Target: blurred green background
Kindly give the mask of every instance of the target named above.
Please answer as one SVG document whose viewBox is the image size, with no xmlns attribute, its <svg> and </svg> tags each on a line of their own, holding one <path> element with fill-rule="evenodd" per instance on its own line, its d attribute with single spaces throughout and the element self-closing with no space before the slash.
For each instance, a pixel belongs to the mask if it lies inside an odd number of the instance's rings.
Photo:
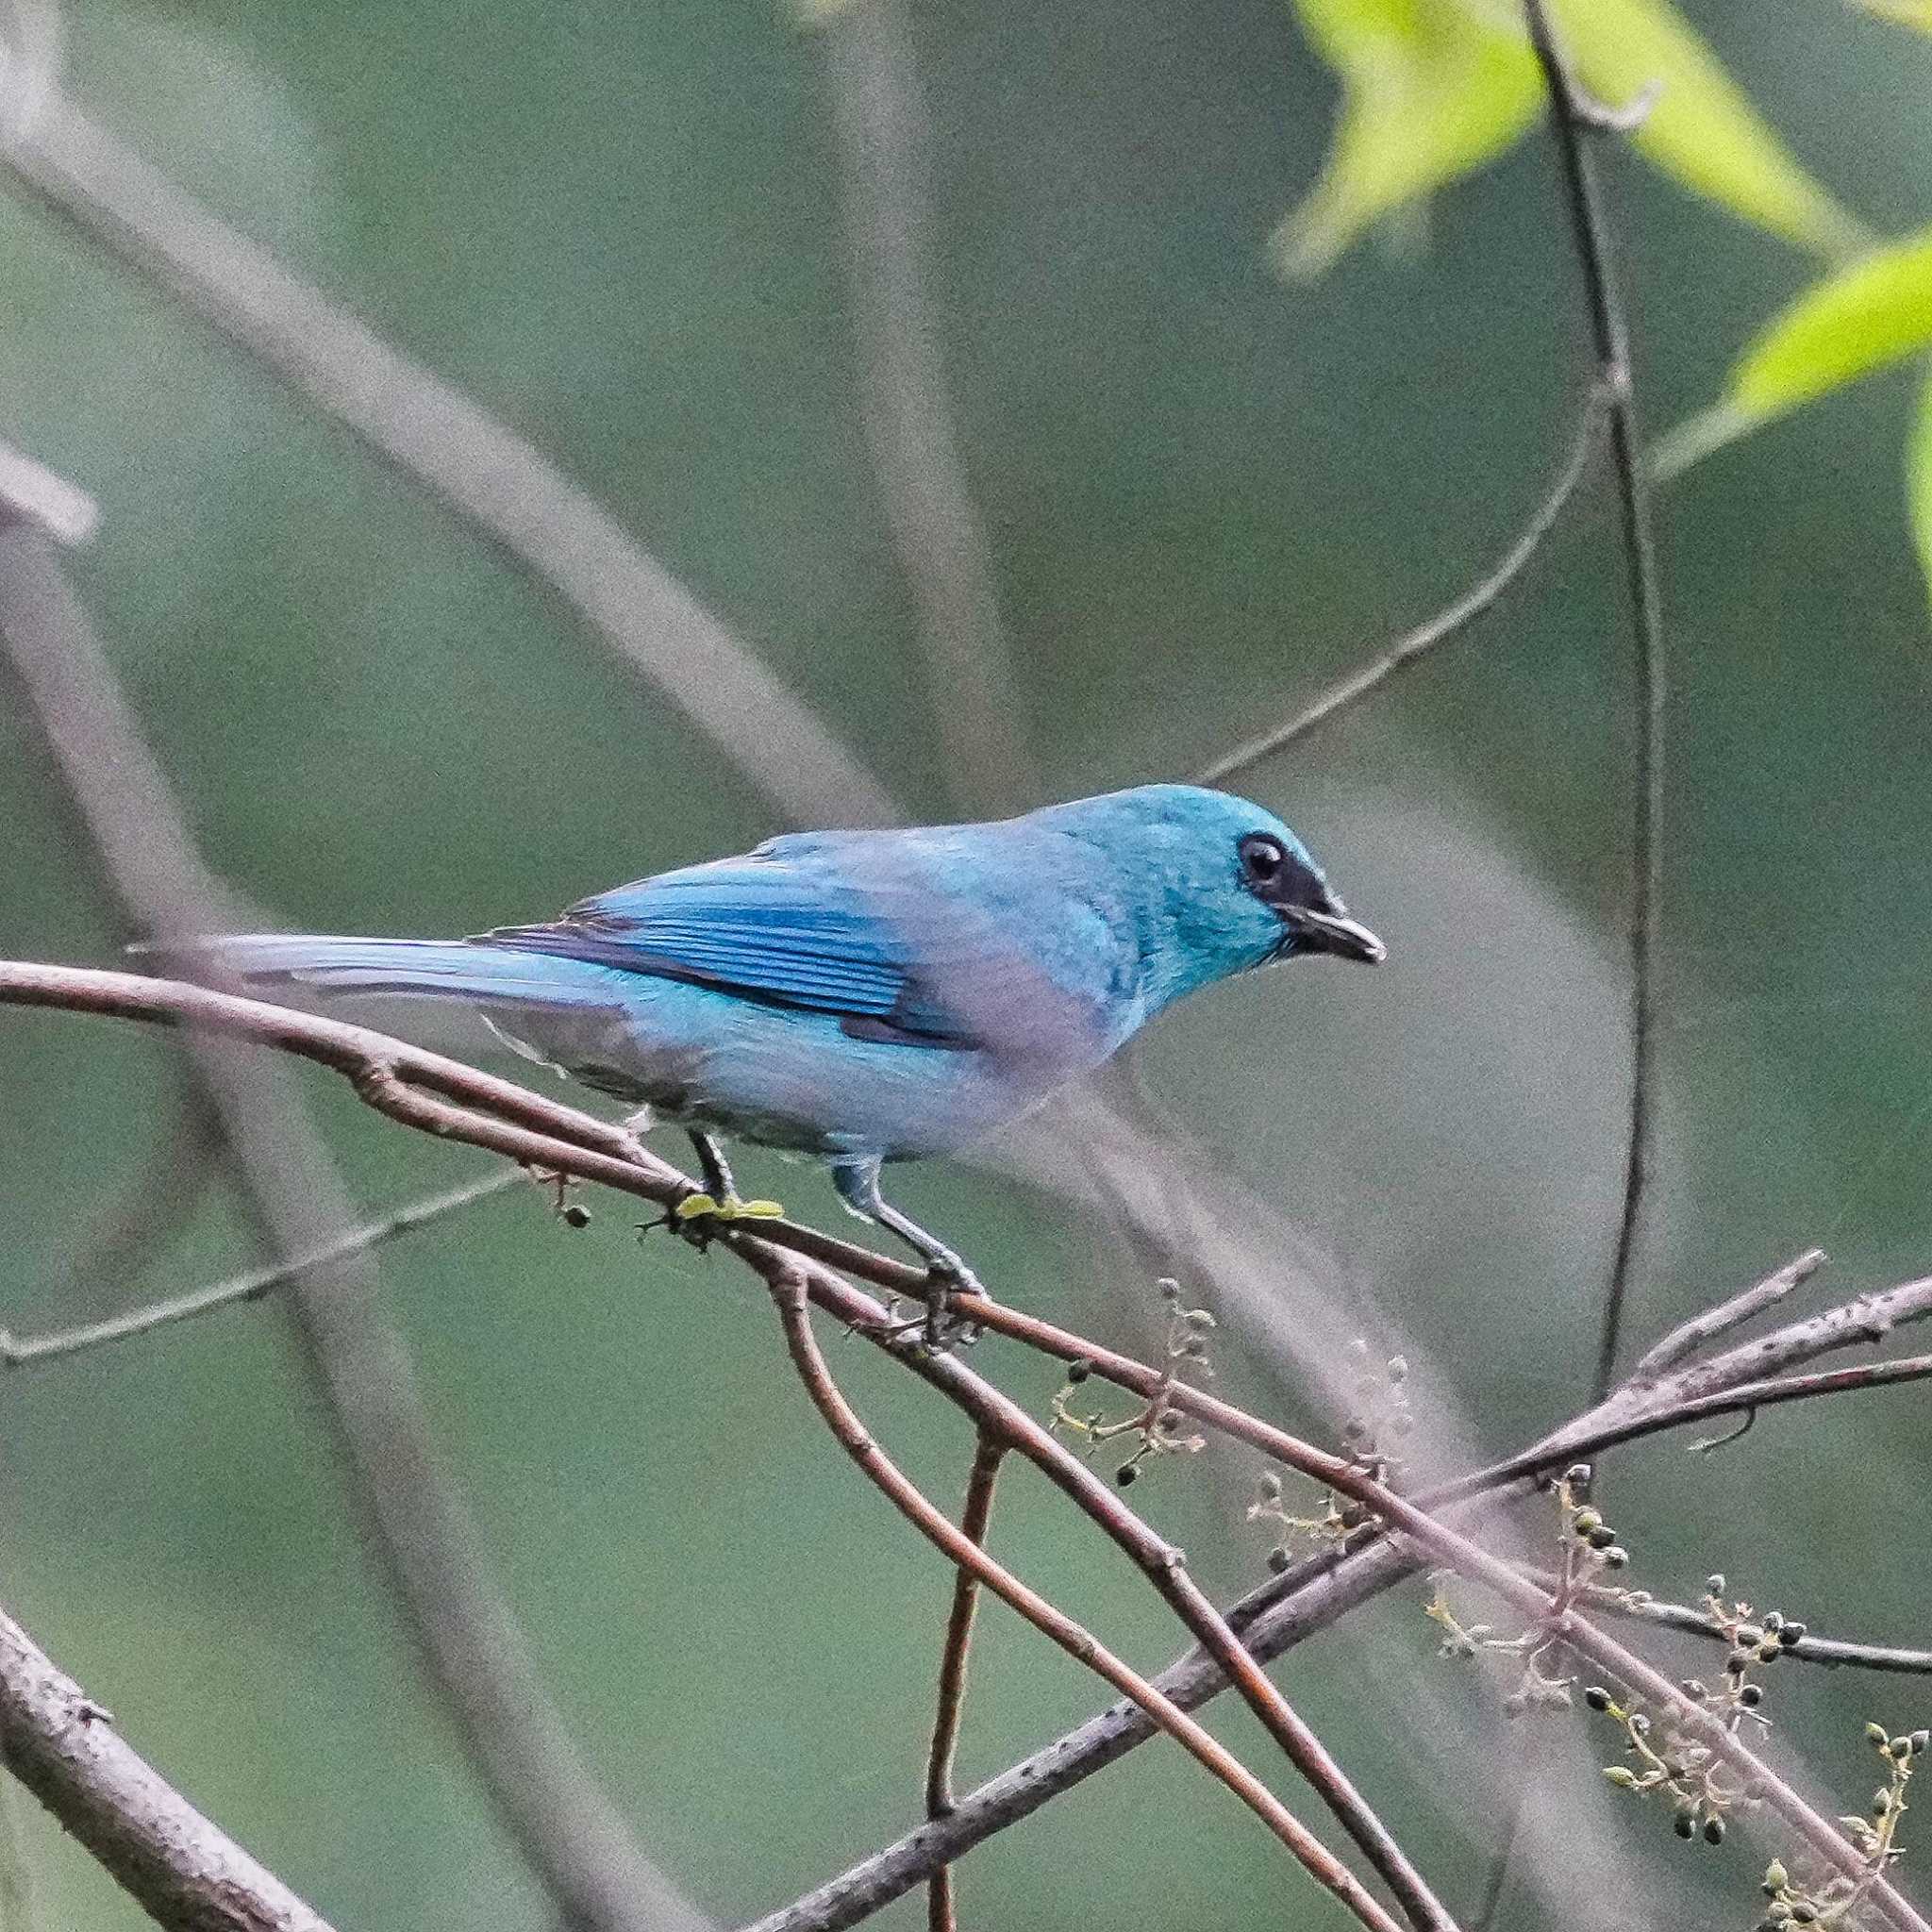
<svg viewBox="0 0 1932 1932">
<path fill-rule="evenodd" d="M 1043 798 L 1183 773 L 1280 715 L 1486 568 L 1545 487 L 1587 372 L 1570 243 L 1541 139 L 1438 201 L 1422 255 L 1359 249 L 1311 287 L 1276 282 L 1262 243 L 1320 169 L 1335 88 L 1276 4 L 1058 0 L 1024 9 L 937 0 L 913 20 L 932 123 L 934 299 Z M 209 3 L 72 9 L 69 91 L 170 176 L 553 456 L 804 696 L 918 817 L 950 810 L 923 646 L 863 439 L 823 47 L 780 7 Z M 71 568 L 216 867 L 296 928 L 434 934 L 549 914 L 588 890 L 750 843 L 779 825 L 761 791 L 549 594 L 205 326 L 27 199 L 0 199 L 0 434 L 96 495 L 103 528 Z M 1324 1291 L 1373 1297 L 1417 1353 L 1416 1403 L 1507 1450 L 1582 1403 L 1613 1231 L 1623 1102 L 1629 674 L 1614 516 L 1596 490 L 1498 619 L 1243 784 L 1301 829 L 1393 954 L 1380 975 L 1307 970 L 1222 989 L 1162 1024 L 1142 1061 L 1158 1098 L 1332 1259 Z M 385 1253 L 386 1299 L 414 1344 L 436 1423 L 558 1701 L 654 1856 L 721 1923 L 758 1916 L 911 1824 L 947 1578 L 808 1418 L 760 1294 L 728 1264 L 635 1241 L 621 1205 L 572 1236 L 520 1191 Z M 1659 1224 L 1630 1309 L 1633 1341 L 1817 1241 L 1839 1295 L 1932 1267 L 1926 608 L 1899 500 L 1906 375 L 1855 388 L 1690 472 L 1658 505 L 1673 643 Z M 542 1927 L 547 1911 L 475 1789 L 363 1554 L 279 1313 L 256 1307 L 4 1383 L 5 1600 L 163 1769 L 346 1932 Z M 1675 1440 L 1620 1456 L 1606 1499 L 1647 1588 L 1690 1597 L 1707 1570 L 1836 1635 L 1928 1639 L 1926 1404 L 1911 1391 L 1774 1413 L 1726 1454 L 1689 1461 Z M 0 1320 L 32 1330 L 219 1274 L 253 1254 L 234 1217 L 213 1206 L 139 1286 L 62 1274 L 174 1117 L 165 1050 L 124 1028 L 16 1013 L 0 1018 Z M 961 1870 L 967 1923 L 1016 1931 L 1126 1917 L 1196 1931 L 1341 1921 L 1234 1802 L 1163 1744 L 984 1847 Z M 1472 1668 L 1438 1662 L 1418 1587 L 1292 1656 L 1281 1679 L 1456 1905 L 1474 1895 L 1524 1740 Z M 1778 9 L 1698 0 L 1690 13 L 1820 179 L 1884 233 L 1932 212 L 1932 43 L 1818 0 Z M 1813 268 L 1634 163 L 1612 168 L 1647 418 L 1659 428 L 1710 399 L 1741 342 Z M 1562 1843 L 1534 1840 L 1499 1925 L 1747 1924 L 1767 1840 L 1680 1849 L 1659 1809 L 1598 1803 L 1582 1716 L 1541 1726 L 1541 1780 L 1574 1796 Z M 1061 1201 L 939 1166 L 901 1188 L 1005 1295 L 1144 1342 L 1151 1290 Z M 104 962 L 116 930 L 27 724 L 0 717 L 0 952 Z M 995 1531 L 1000 1551 L 1150 1669 L 1181 1646 L 1139 1579 L 1035 1482 L 1010 1480 Z M 985 1776 L 1105 1702 L 1071 1664 L 995 1608 L 987 1614 L 960 1774 Z M 1932 1690 L 1788 1669 L 1774 1690 L 1782 1751 L 1845 1809 L 1870 1782 L 1859 1723 L 1925 1724 Z M 1254 1470 L 1233 1457 L 1161 1464 L 1135 1494 L 1224 1596 L 1258 1577 L 1266 1539 L 1239 1520 Z M 317 1074 L 316 1108 L 372 1213 L 479 1165 L 378 1123 Z M 952 1417 L 848 1350 L 837 1355 L 881 1436 L 944 1498 L 958 1493 L 970 1445 Z M 144 1922 L 37 1812 L 25 1823 L 40 1925 L 112 1932 Z M 1227 1328 L 1224 1377 L 1295 1426 L 1331 1429 L 1267 1338 Z M 819 1177 L 749 1158 L 748 1176 L 836 1226 Z M 989 1345 L 982 1364 L 1039 1407 L 1054 1377 Z"/>
</svg>

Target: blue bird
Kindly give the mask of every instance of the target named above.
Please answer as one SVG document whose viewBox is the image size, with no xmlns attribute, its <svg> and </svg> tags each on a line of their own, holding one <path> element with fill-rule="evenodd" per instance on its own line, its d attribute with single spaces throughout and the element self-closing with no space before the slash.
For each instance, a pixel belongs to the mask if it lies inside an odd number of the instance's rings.
<svg viewBox="0 0 1932 1932">
<path fill-rule="evenodd" d="M 514 1049 L 626 1104 L 681 1123 L 691 1136 L 709 1192 L 683 1205 L 688 1227 L 775 1208 L 739 1200 L 718 1135 L 824 1158 L 848 1209 L 891 1230 L 927 1263 L 936 1307 L 951 1285 L 974 1283 L 958 1256 L 881 1198 L 881 1164 L 955 1150 L 1031 1108 L 1115 1053 L 1144 1023 L 1179 997 L 1232 974 L 1314 952 L 1376 963 L 1386 950 L 1346 909 L 1300 840 L 1260 806 L 1216 791 L 1162 783 L 1053 806 L 1005 821 L 915 829 L 785 834 L 744 855 L 661 874 L 580 902 L 554 923 L 507 926 L 460 941 L 253 935 L 209 941 L 209 948 L 243 979 L 348 993 L 417 996 L 468 1003 Z"/>
</svg>

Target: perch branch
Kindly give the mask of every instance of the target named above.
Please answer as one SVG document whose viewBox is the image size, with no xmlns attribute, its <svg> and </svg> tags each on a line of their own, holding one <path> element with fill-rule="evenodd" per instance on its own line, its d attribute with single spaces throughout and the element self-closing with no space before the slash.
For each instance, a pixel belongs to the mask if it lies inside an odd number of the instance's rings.
<svg viewBox="0 0 1932 1932">
<path fill-rule="evenodd" d="M 571 1925 L 582 1932 L 664 1932 L 706 1924 L 638 1847 L 626 1820 L 597 1784 L 544 1690 L 508 1603 L 483 1566 L 474 1524 L 439 1461 L 401 1334 L 384 1314 L 367 1256 L 358 1254 L 294 1283 L 288 1294 L 302 1359 L 329 1420 L 349 1488 L 427 1673 L 500 1819 Z M 105 879 L 129 924 L 161 938 L 220 930 L 225 894 L 192 845 L 179 808 L 45 535 L 35 526 L 0 527 L 0 644 L 93 843 Z M 187 1066 L 216 1114 L 241 1192 L 262 1236 L 286 1258 L 326 1247 L 355 1223 L 350 1204 L 320 1138 L 293 1095 L 286 1066 L 258 1060 L 199 1034 L 188 1041 Z"/>
<path fill-rule="evenodd" d="M 622 1130 L 508 1082 L 369 1030 L 192 986 L 82 969 L 0 962 L 0 1001 L 225 1031 L 308 1058 L 352 1078 L 363 1100 L 408 1124 L 670 1206 L 694 1190 L 690 1180 L 639 1148 Z M 1169 1399 L 1186 1411 L 1357 1501 L 1431 1556 L 1544 1621 L 1552 1618 L 1551 1598 L 1456 1530 L 1365 1480 L 1357 1470 L 1183 1384 L 1173 1386 Z M 1932 1281 L 1909 1283 L 1791 1324 L 1758 1341 L 1679 1372 L 1657 1408 L 1684 1421 L 1691 1405 L 1725 1392 L 1710 1383 L 1750 1373 L 1748 1365 L 1783 1364 L 1880 1337 L 1899 1323 L 1932 1313 Z M 1391 1540 L 1370 1538 L 1368 1547 L 1306 1566 L 1291 1578 L 1303 1600 L 1255 1606 L 1228 1623 L 1255 1659 L 1272 1656 L 1413 1570 L 1415 1556 Z M 813 1302 L 880 1341 L 941 1388 L 970 1374 L 952 1356 L 929 1356 L 875 1301 L 820 1266 L 804 1273 Z M 1102 1377 L 1148 1395 L 1163 1379 L 1158 1372 L 990 1301 L 962 1297 L 963 1315 L 1063 1358 L 1086 1357 Z M 1552 1623 L 1553 1632 L 1696 1731 L 1705 1721 L 1668 1682 L 1570 1608 Z M 1505 1473 L 1526 1462 L 1544 1469 L 1571 1458 L 1591 1429 L 1623 1428 L 1616 1397 L 1520 1457 L 1423 1496 L 1430 1507 L 1485 1488 L 1498 1498 L 1533 1478 Z M 1766 1789 L 1768 1799 L 1840 1870 L 1851 1853 L 1830 1828 L 1727 1737 L 1712 1746 Z M 967 1798 L 942 1824 L 926 1824 L 917 1859 L 942 1862 L 988 1832 Z M 811 1244 L 855 1257 L 854 1272 L 897 1293 L 912 1292 L 924 1279 L 919 1271 L 820 1236 Z M 780 1265 L 781 1246 L 803 1254 L 805 1230 L 760 1224 L 775 1241 L 730 1232 L 721 1241 L 763 1272 Z M 1932 1932 L 1890 1886 L 1870 1893 L 1894 1924 Z M 1200 1659 L 1198 1702 L 1218 1688 L 1219 1659 Z M 879 1897 L 849 1916 L 763 1922 L 850 1924 L 884 1901 Z M 1815 1379 L 1814 1394 L 1855 1385 L 1837 1375 Z M 935 1863 L 922 1862 L 911 1884 L 929 1876 Z M 1110 1745 L 1108 1758 L 1135 1740 Z"/>
<path fill-rule="evenodd" d="M 1037 1628 L 1127 1696 L 1146 1716 L 1246 1803 L 1312 1875 L 1362 1923 L 1380 1932 L 1400 1932 L 1399 1924 L 1234 1756 L 1087 1631 L 1015 1577 L 948 1520 L 880 1450 L 835 1384 L 810 1329 L 806 1274 L 800 1264 L 780 1258 L 767 1274 L 793 1362 L 817 1410 L 854 1462 L 906 1518 L 958 1567 L 969 1572 Z M 871 1310 L 883 1324 L 886 1312 L 873 1302 Z"/>
</svg>

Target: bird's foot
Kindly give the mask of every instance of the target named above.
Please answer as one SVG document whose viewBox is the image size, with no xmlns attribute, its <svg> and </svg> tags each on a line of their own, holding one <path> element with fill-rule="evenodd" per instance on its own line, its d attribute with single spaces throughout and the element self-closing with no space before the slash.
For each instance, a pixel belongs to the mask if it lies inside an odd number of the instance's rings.
<svg viewBox="0 0 1932 1932">
<path fill-rule="evenodd" d="M 702 1251 L 713 1238 L 726 1226 L 741 1222 L 779 1220 L 785 1215 L 782 1204 L 766 1198 L 744 1200 L 729 1191 L 721 1196 L 700 1191 L 688 1195 L 669 1211 L 662 1224 L 691 1241 Z"/>
<path fill-rule="evenodd" d="M 970 1346 L 984 1333 L 980 1325 L 953 1312 L 954 1298 L 961 1292 L 983 1296 L 986 1291 L 961 1257 L 948 1252 L 929 1257 L 924 1292 L 926 1310 L 923 1324 L 925 1345 L 938 1352 L 957 1345 Z"/>
</svg>

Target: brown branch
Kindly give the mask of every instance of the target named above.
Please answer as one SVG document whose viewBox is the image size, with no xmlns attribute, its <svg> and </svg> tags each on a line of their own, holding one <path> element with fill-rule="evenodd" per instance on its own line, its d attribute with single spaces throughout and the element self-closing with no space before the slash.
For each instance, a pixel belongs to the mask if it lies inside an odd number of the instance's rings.
<svg viewBox="0 0 1932 1932">
<path fill-rule="evenodd" d="M 570 1922 L 591 1932 L 640 1932 L 705 1924 L 636 1845 L 626 1821 L 593 1778 L 543 1690 L 508 1603 L 482 1566 L 475 1526 L 436 1457 L 404 1341 L 378 1306 L 376 1274 L 363 1253 L 297 1280 L 287 1292 L 304 1363 L 321 1395 L 354 1497 L 385 1565 L 406 1624 L 498 1815 Z M 0 642 L 100 856 L 103 874 L 130 923 L 165 938 L 220 929 L 224 895 L 189 839 L 180 810 L 44 534 L 25 525 L 0 528 Z M 285 1259 L 327 1248 L 357 1223 L 348 1198 L 283 1069 L 198 1035 L 189 1040 L 188 1067 L 216 1111 L 242 1195 L 262 1235 Z"/>
<path fill-rule="evenodd" d="M 1553 484 L 1514 542 L 1487 575 L 1443 608 L 1405 634 L 1366 665 L 1343 677 L 1289 720 L 1225 753 L 1193 775 L 1199 784 L 1222 784 L 1306 737 L 1491 610 L 1530 563 L 1583 481 L 1606 410 L 1606 398 L 1594 388 L 1585 398 L 1572 445 Z"/>
<path fill-rule="evenodd" d="M 968 1571 L 1039 1630 L 1128 1697 L 1147 1717 L 1247 1804 L 1312 1875 L 1364 1924 L 1382 1932 L 1400 1932 L 1400 1925 L 1339 1860 L 1224 1747 L 1086 1630 L 1005 1569 L 945 1517 L 880 1450 L 839 1390 L 810 1331 L 808 1275 L 802 1264 L 780 1258 L 772 1261 L 766 1275 L 785 1330 L 789 1351 L 814 1406 L 850 1457 L 902 1514 L 961 1570 Z M 891 1326 L 879 1305 L 855 1292 L 856 1303 L 868 1306 L 876 1325 Z"/>
<path fill-rule="evenodd" d="M 954 1764 L 963 1714 L 971 1644 L 979 1588 L 975 1573 L 963 1567 L 956 1570 L 954 1592 L 939 1673 L 938 1706 L 924 1784 L 926 1817 L 941 1821 L 955 1808 Z M 984 1547 L 1006 1445 L 984 1432 L 977 1439 L 959 1525 L 961 1535 Z M 951 1865 L 936 1870 L 928 1889 L 928 1932 L 958 1932 Z"/>
<path fill-rule="evenodd" d="M 223 1030 L 308 1058 L 350 1077 L 366 1102 L 412 1125 L 670 1206 L 694 1184 L 641 1150 L 621 1129 L 483 1073 L 363 1028 L 191 986 L 82 969 L 0 962 L 0 1001 Z M 1364 1481 L 1358 1471 L 1201 1391 L 1173 1384 L 1168 1400 L 1186 1412 L 1359 1501 L 1436 1557 L 1547 1621 L 1551 1598 L 1446 1524 Z M 1657 1416 L 1685 1420 L 1708 1397 L 1762 1399 L 1764 1385 L 1737 1380 L 1754 1364 L 1782 1365 L 1880 1337 L 1897 1324 L 1932 1314 L 1932 1278 L 1850 1302 L 1684 1371 L 1648 1397 Z M 1251 1602 L 1228 1623 L 1254 1659 L 1265 1660 L 1414 1570 L 1417 1557 L 1391 1540 L 1368 1538 L 1369 1546 L 1312 1563 L 1267 1587 L 1292 1589 L 1295 1600 Z M 849 1924 L 994 1829 L 974 1807 L 976 1792 L 941 1824 L 923 1827 L 919 1845 L 869 1877 L 868 1903 L 830 1918 L 807 1900 L 763 1924 Z M 1639 1399 L 1626 1390 L 1523 1456 L 1425 1493 L 1423 1505 L 1521 1493 L 1534 1479 L 1510 1470 L 1551 1467 L 1573 1457 L 1592 1429 L 1628 1439 L 1618 1405 Z M 1067 1360 L 1085 1357 L 1104 1378 L 1148 1396 L 1166 1379 L 1156 1371 L 998 1304 L 965 1296 L 959 1309 L 973 1321 Z M 969 1373 L 953 1357 L 928 1355 L 868 1296 L 820 1267 L 805 1274 L 811 1299 L 893 1351 L 947 1391 Z M 781 1265 L 779 1241 L 801 1254 L 809 1245 L 852 1257 L 855 1272 L 902 1294 L 918 1285 L 918 1271 L 810 1231 L 759 1224 L 773 1241 L 730 1232 L 721 1241 L 764 1272 Z M 1667 1682 L 1570 1610 L 1551 1624 L 1556 1633 L 1696 1730 L 1705 1721 Z M 1774 1804 L 1840 1870 L 1849 1850 L 1821 1821 L 1751 1758 L 1747 1774 L 1764 1786 Z M 1177 1665 L 1196 1704 L 1221 1687 L 1220 1659 L 1208 1657 Z M 1864 1369 L 1808 1378 L 1810 1394 L 1869 1385 Z M 1874 1893 L 1894 1924 L 1932 1932 L 1890 1888 Z M 1139 1740 L 1116 1731 L 1089 1757 L 1087 1769 L 1109 1760 Z M 1011 1807 L 1017 1817 L 1060 1786 L 1027 1778 L 1033 1801 Z M 1742 1748 L 1727 1738 L 1712 1747 L 1737 1764 Z M 1183 1701 L 1164 1673 L 1162 1694 L 1180 1710 Z M 1070 1761 L 1082 1755 L 1061 1744 L 1053 1755 Z M 1728 1374 L 1729 1391 L 1708 1387 Z"/>
<path fill-rule="evenodd" d="M 1593 1388 L 1599 1400 L 1610 1387 L 1629 1284 L 1642 1237 L 1655 1138 L 1654 1107 L 1656 1046 L 1655 972 L 1661 894 L 1664 793 L 1664 718 L 1667 696 L 1666 641 L 1626 321 L 1611 260 L 1611 242 L 1591 149 L 1592 106 L 1574 77 L 1553 33 L 1546 0 L 1522 0 L 1528 36 L 1552 105 L 1552 129 L 1587 308 L 1598 379 L 1608 408 L 1611 455 L 1622 525 L 1627 591 L 1636 646 L 1637 763 L 1632 835 L 1633 873 L 1629 923 L 1632 1066 L 1624 1187 L 1613 1261 L 1605 1301 Z"/>
<path fill-rule="evenodd" d="M 56 1667 L 11 1617 L 0 1610 L 0 1760 L 157 1923 L 174 1932 L 330 1932 L 324 1919 L 190 1804 L 122 1739 L 109 1713 Z"/>
<path fill-rule="evenodd" d="M 1054 1798 L 1116 1761 L 1153 1735 L 1136 1710 L 1116 1705 L 1002 1772 L 961 1799 L 942 1827 L 924 1826 L 883 1847 L 798 1901 L 760 1921 L 751 1932 L 832 1932 L 859 1922 L 923 1880 L 934 1867 L 1031 1815 Z M 1229 1610 L 1227 1619 L 1257 1659 L 1273 1659 L 1417 1573 L 1424 1564 L 1417 1554 L 1371 1527 L 1357 1533 L 1346 1548 L 1311 1557 L 1257 1587 Z M 1932 1313 L 1932 1282 L 1917 1283 L 1790 1324 L 1761 1344 L 1788 1362 L 1871 1339 L 1846 1309 L 1879 1307 L 1881 1323 L 1916 1321 Z M 1490 1509 L 1531 1491 L 1535 1474 L 1504 1475 L 1510 1467 L 1558 1468 L 1574 1458 L 1572 1435 L 1605 1418 L 1625 1395 L 1621 1391 L 1607 1404 L 1546 1437 L 1532 1452 L 1425 1492 L 1416 1500 L 1432 1508 L 1460 1497 L 1459 1507 Z M 1096 1375 L 1142 1393 L 1157 1380 L 1152 1370 L 1004 1308 L 991 1325 L 1061 1358 L 1086 1357 Z M 1154 1682 L 1183 1709 L 1195 1710 L 1228 1688 L 1214 1660 L 1198 1650 L 1162 1672 Z M 1169 1398 L 1198 1421 L 1269 1452 L 1266 1425 L 1180 1384 Z"/>
<path fill-rule="evenodd" d="M 158 1328 L 244 1302 L 256 1300 L 332 1264 L 360 1254 L 514 1185 L 521 1176 L 516 1169 L 493 1171 L 487 1176 L 409 1205 L 378 1221 L 349 1231 L 329 1245 L 286 1261 L 235 1275 L 224 1281 L 94 1322 L 33 1336 L 18 1337 L 0 1326 L 0 1366 L 12 1368 L 66 1357 L 112 1341 L 143 1336 Z"/>
</svg>

